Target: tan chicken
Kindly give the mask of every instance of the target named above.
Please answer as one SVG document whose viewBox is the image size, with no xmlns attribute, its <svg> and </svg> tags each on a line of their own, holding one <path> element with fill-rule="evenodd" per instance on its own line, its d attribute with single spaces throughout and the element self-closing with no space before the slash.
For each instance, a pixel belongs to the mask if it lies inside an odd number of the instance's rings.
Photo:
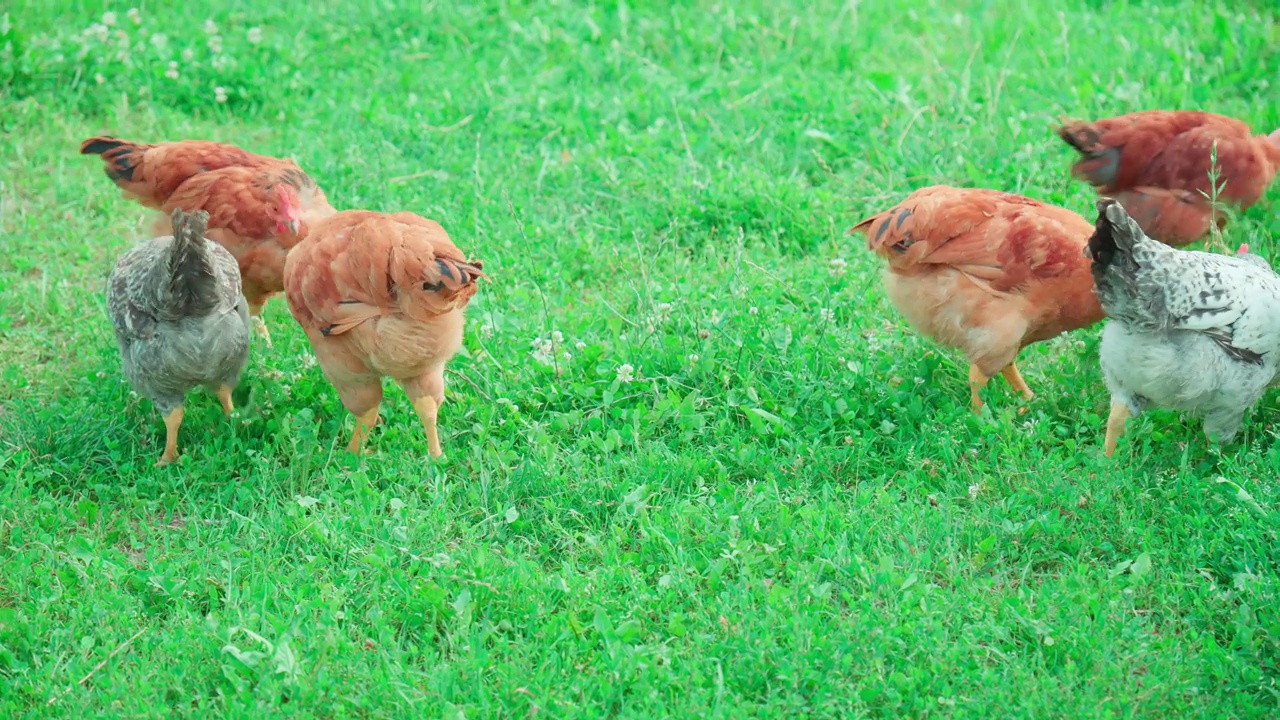
<svg viewBox="0 0 1280 720">
<path fill-rule="evenodd" d="M 961 349 L 970 361 L 971 409 L 978 413 L 983 405 L 979 392 L 997 372 L 1028 400 L 1034 397 L 1016 367 L 1016 356 L 1023 347 L 1098 322 L 1104 316 L 1094 292 L 1089 263 L 1082 253 L 1094 226 L 1075 212 L 1021 196 L 992 190 L 932 186 L 917 190 L 896 206 L 859 222 L 848 233 L 865 232 L 868 248 L 887 261 L 885 279 L 888 298 L 915 328 L 942 344 Z"/>
<path fill-rule="evenodd" d="M 283 264 L 289 249 L 308 233 L 314 224 L 336 212 L 316 183 L 291 160 L 253 154 L 230 144 L 193 140 L 144 144 L 103 136 L 83 141 L 80 153 L 101 155 L 107 176 L 121 188 L 125 196 L 160 212 L 153 229 L 156 236 L 170 233 L 168 215 L 174 209 L 209 212 L 208 237 L 229 250 L 239 265 L 244 295 L 255 326 L 270 347 L 270 335 L 260 315 L 269 297 L 283 290 Z"/>
<path fill-rule="evenodd" d="M 1117 200 L 1150 237 L 1173 246 L 1183 246 L 1204 237 L 1214 225 L 1224 227 L 1225 219 L 1211 206 L 1212 186 L 1210 179 L 1212 151 L 1216 141 L 1219 201 L 1225 205 L 1245 210 L 1257 202 L 1280 170 L 1280 129 L 1268 135 L 1254 135 L 1248 125 L 1236 119 L 1206 112 L 1157 110 L 1137 112 L 1091 122 L 1069 121 L 1057 130 L 1059 136 L 1083 156 L 1072 167 L 1072 175 L 1093 185 L 1102 194 Z"/>
<path fill-rule="evenodd" d="M 390 376 L 404 389 L 424 426 L 432 458 L 442 455 L 437 428 L 438 409 L 444 400 L 444 369 L 463 341 L 464 309 L 477 290 L 478 278 L 486 278 L 480 261 L 468 261 L 439 224 L 409 212 L 389 214 L 360 210 L 341 211 L 316 226 L 308 237 L 289 253 L 284 270 L 285 294 L 292 313 L 307 334 L 323 372 L 337 390 L 344 407 L 357 418 L 348 449 L 357 453 L 377 419 L 383 394 L 382 377 Z"/>
</svg>

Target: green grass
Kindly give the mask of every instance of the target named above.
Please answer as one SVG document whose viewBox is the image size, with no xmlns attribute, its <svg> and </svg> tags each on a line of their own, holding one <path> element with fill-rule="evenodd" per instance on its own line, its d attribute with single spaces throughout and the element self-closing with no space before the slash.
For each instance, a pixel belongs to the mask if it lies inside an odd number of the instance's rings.
<svg viewBox="0 0 1280 720">
<path fill-rule="evenodd" d="M 103 2 L 16 0 L 0 23 L 0 676 L 0 716 L 89 718 L 876 717 L 1273 717 L 1280 712 L 1280 509 L 1276 505 L 1280 395 L 1268 394 L 1231 447 L 1208 450 L 1198 424 L 1161 411 L 1133 421 L 1114 461 L 1099 452 L 1107 402 L 1096 360 L 1097 326 L 1024 351 L 1020 367 L 1038 394 L 1027 415 L 1003 381 L 988 386 L 989 414 L 968 413 L 964 360 L 907 329 L 882 294 L 877 262 L 845 228 L 923 185 L 938 182 L 1018 191 L 1092 215 L 1092 190 L 1068 178 L 1070 152 L 1049 130 L 1058 115 L 1101 116 L 1154 107 L 1208 109 L 1241 117 L 1261 131 L 1280 126 L 1280 24 L 1267 3 L 942 0 L 897 12 L 889 2 L 443 3 L 186 3 L 143 9 L 140 27 L 114 6 L 130 53 L 73 40 L 102 16 Z M 144 216 L 76 148 L 98 132 L 145 140 L 208 137 L 299 160 L 339 206 L 412 211 L 437 219 L 493 276 L 472 303 L 465 352 L 454 361 L 440 423 L 447 457 L 433 464 L 409 402 L 392 390 L 366 460 L 344 453 L 351 423 L 280 298 L 267 308 L 276 348 L 255 344 L 232 422 L 206 394 L 189 398 L 178 466 L 153 469 L 164 435 L 159 415 L 125 385 L 102 296 L 116 257 L 142 235 Z M 1227 239 L 1279 257 L 1276 191 L 1233 223 Z M 214 68 L 204 18 L 215 20 L 225 59 Z M 531 352 L 554 335 L 550 366 Z M 159 49 L 140 30 L 168 35 Z"/>
</svg>

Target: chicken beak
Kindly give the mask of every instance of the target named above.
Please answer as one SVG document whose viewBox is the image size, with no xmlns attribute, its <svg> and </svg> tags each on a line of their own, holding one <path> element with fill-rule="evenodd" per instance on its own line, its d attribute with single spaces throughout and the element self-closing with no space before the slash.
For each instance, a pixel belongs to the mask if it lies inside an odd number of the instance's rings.
<svg viewBox="0 0 1280 720">
<path fill-rule="evenodd" d="M 300 223 L 297 219 L 292 219 L 288 221 L 287 220 L 286 225 L 292 234 L 298 234 L 300 227 Z"/>
</svg>

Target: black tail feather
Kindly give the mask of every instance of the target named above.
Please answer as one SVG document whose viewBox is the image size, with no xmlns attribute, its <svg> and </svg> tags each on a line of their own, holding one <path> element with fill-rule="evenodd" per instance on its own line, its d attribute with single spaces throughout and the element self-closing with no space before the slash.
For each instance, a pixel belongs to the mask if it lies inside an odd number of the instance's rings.
<svg viewBox="0 0 1280 720">
<path fill-rule="evenodd" d="M 81 146 L 80 152 L 85 155 L 94 154 L 102 156 L 105 166 L 105 171 L 109 178 L 115 181 L 131 182 L 138 164 L 147 147 L 128 141 L 108 136 L 100 136 L 85 140 Z"/>
</svg>

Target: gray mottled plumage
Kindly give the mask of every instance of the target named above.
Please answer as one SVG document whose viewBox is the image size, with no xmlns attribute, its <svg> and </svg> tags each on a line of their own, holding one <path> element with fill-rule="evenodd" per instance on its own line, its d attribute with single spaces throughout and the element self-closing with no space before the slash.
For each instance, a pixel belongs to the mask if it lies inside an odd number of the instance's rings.
<svg viewBox="0 0 1280 720">
<path fill-rule="evenodd" d="M 249 341 L 249 316 L 241 291 L 241 280 L 236 260 L 225 248 L 204 238 L 209 215 L 202 211 L 188 214 L 178 210 L 171 216 L 175 235 L 155 238 L 133 247 L 118 260 L 108 280 L 107 305 L 121 353 L 124 373 L 132 386 L 166 414 L 182 405 L 186 392 L 199 385 L 215 391 L 220 385 L 235 386 L 246 364 Z"/>
<path fill-rule="evenodd" d="M 1135 417 L 1147 406 L 1170 408 L 1203 418 L 1206 435 L 1228 443 L 1238 431 L 1244 415 L 1276 378 L 1280 359 L 1280 279 L 1262 257 L 1245 254 L 1234 256 L 1174 249 L 1148 238 L 1117 202 L 1106 198 L 1098 202 L 1099 217 L 1088 247 L 1099 301 L 1110 319 L 1102 335 L 1100 357 L 1104 378 L 1114 400 L 1123 403 Z"/>
</svg>

